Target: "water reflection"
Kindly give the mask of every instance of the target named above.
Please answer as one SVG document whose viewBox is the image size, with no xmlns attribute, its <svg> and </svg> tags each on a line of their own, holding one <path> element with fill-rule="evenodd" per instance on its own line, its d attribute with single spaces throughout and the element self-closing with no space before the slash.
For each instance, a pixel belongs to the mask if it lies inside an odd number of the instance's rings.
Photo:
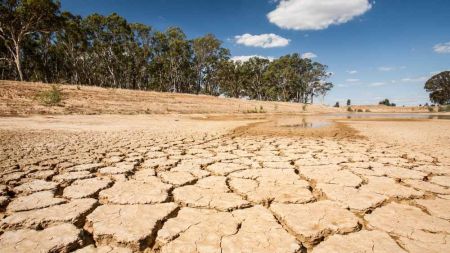
<svg viewBox="0 0 450 253">
<path fill-rule="evenodd" d="M 409 113 L 344 113 L 331 114 L 308 116 L 303 116 L 281 117 L 277 118 L 274 122 L 276 127 L 287 129 L 300 129 L 319 128 L 328 126 L 333 124 L 333 120 L 346 119 L 381 119 L 385 120 L 394 119 L 429 119 L 450 120 L 450 115 L 419 114 Z"/>
<path fill-rule="evenodd" d="M 334 114 L 329 116 L 344 117 L 348 119 L 371 119 L 375 118 L 396 119 L 439 119 L 450 120 L 450 115 L 442 115 L 424 114 L 404 113 L 400 114 L 400 113 L 396 114 L 374 113 L 370 114 L 361 113 L 357 113 L 353 114 Z"/>
</svg>

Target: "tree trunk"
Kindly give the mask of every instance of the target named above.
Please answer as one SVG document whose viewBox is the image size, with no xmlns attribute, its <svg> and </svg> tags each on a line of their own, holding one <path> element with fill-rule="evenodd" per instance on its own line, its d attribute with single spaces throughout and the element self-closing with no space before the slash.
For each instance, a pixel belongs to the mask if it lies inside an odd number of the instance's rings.
<svg viewBox="0 0 450 253">
<path fill-rule="evenodd" d="M 13 54 L 15 64 L 19 75 L 20 81 L 23 81 L 23 75 L 21 66 L 20 55 L 20 47 L 18 42 L 14 41 L 15 47 L 15 51 L 14 56 Z"/>
</svg>

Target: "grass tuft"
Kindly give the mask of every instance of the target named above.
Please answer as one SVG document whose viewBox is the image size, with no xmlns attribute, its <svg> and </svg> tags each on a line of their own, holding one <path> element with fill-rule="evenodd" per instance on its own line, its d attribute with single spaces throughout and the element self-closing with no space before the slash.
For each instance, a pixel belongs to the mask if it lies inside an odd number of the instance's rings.
<svg viewBox="0 0 450 253">
<path fill-rule="evenodd" d="M 62 90 L 60 86 L 56 84 L 52 84 L 49 90 L 42 91 L 38 93 L 37 97 L 40 102 L 45 105 L 50 106 L 55 106 L 59 104 L 62 100 Z"/>
</svg>

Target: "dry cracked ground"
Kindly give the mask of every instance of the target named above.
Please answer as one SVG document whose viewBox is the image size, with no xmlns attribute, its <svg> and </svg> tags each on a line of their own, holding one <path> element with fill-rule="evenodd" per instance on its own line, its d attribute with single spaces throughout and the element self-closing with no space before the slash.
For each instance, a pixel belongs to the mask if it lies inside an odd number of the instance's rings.
<svg viewBox="0 0 450 253">
<path fill-rule="evenodd" d="M 366 138 L 330 138 L 233 134 L 228 133 L 236 124 L 212 127 L 209 121 L 191 122 L 187 130 L 182 120 L 164 129 L 178 132 L 169 134 L 142 129 L 118 130 L 81 129 L 74 131 L 39 129 L 17 130 L 3 128 L 0 132 L 1 138 L 0 162 L 1 166 L 0 185 L 0 251 L 5 252 L 206 252 L 311 252 L 315 253 L 336 252 L 384 252 L 435 253 L 450 252 L 450 161 L 429 153 Z M 189 131 L 192 127 L 206 130 L 197 132 Z"/>
</svg>

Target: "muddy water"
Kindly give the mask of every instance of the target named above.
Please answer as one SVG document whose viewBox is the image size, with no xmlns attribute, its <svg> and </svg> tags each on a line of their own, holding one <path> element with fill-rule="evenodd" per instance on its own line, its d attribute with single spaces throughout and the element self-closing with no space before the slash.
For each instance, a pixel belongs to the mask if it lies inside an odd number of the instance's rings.
<svg viewBox="0 0 450 253">
<path fill-rule="evenodd" d="M 312 128 L 320 128 L 332 125 L 334 120 L 346 119 L 365 120 L 363 119 L 374 120 L 378 119 L 383 120 L 424 120 L 428 119 L 439 120 L 450 120 L 450 115 L 421 114 L 404 113 L 388 114 L 366 113 L 344 113 L 340 114 L 328 114 L 324 115 L 304 116 L 282 117 L 277 118 L 275 125 L 276 127 L 285 128 L 295 128 L 299 129 Z"/>
<path fill-rule="evenodd" d="M 374 113 L 348 113 L 346 114 L 331 114 L 330 116 L 334 117 L 352 119 L 372 119 L 376 118 L 391 119 L 412 119 L 410 120 L 417 119 L 441 119 L 450 120 L 450 115 L 446 115 L 442 114 L 441 115 L 416 113 L 417 114 L 411 113 L 392 113 L 388 114 Z"/>
</svg>

